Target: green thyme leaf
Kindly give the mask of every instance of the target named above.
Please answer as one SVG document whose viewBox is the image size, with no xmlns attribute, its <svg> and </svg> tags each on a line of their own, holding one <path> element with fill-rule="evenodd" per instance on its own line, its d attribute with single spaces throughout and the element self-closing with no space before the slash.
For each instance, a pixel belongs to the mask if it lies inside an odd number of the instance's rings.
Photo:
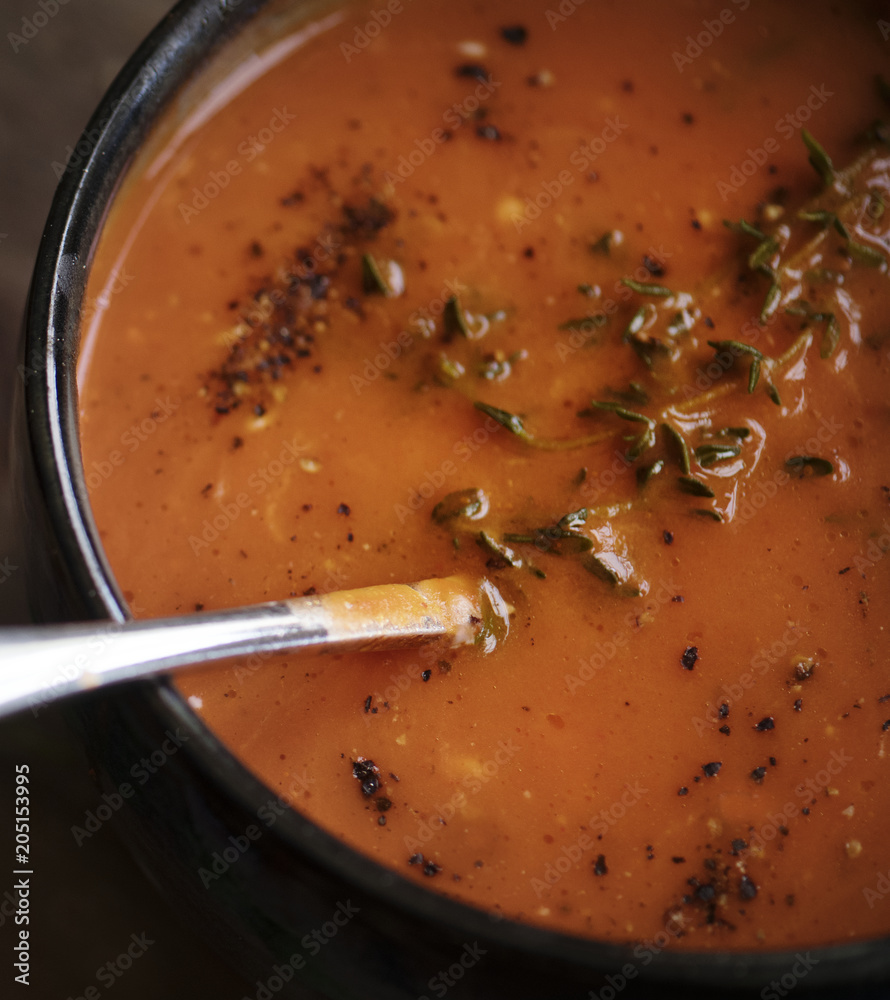
<svg viewBox="0 0 890 1000">
<path fill-rule="evenodd" d="M 689 475 L 691 468 L 691 464 L 689 448 L 682 434 L 670 424 L 664 421 L 661 426 L 666 432 L 679 453 L 680 466 L 684 474 Z"/>
<path fill-rule="evenodd" d="M 722 353 L 729 353 L 735 356 L 744 355 L 751 356 L 752 360 L 749 371 L 748 392 L 752 394 L 758 382 L 761 371 L 761 363 L 767 358 L 759 350 L 750 345 L 743 342 L 732 340 L 723 340 L 719 341 L 707 341 L 708 345 L 715 349 L 718 355 Z"/>
<path fill-rule="evenodd" d="M 652 309 L 651 305 L 644 305 L 639 308 L 631 319 L 626 328 L 623 335 L 623 339 L 625 342 L 642 330 L 648 316 L 652 314 Z"/>
<path fill-rule="evenodd" d="M 586 333 L 606 325 L 608 321 L 608 317 L 602 313 L 598 313 L 593 315 L 570 319 L 559 324 L 556 328 L 561 331 L 577 331 Z"/>
<path fill-rule="evenodd" d="M 513 434 L 528 443 L 533 439 L 531 434 L 526 430 L 520 417 L 477 400 L 474 404 L 475 408 L 491 417 Z"/>
<path fill-rule="evenodd" d="M 592 252 L 602 254 L 606 256 L 610 256 L 613 241 L 616 235 L 614 231 L 607 231 L 589 246 Z"/>
<path fill-rule="evenodd" d="M 630 278 L 622 278 L 621 283 L 632 290 L 640 294 L 658 297 L 669 297 L 674 294 L 671 290 L 659 284 L 648 282 L 639 282 Z"/>
<path fill-rule="evenodd" d="M 477 540 L 481 547 L 486 550 L 493 556 L 507 565 L 513 568 L 520 568 L 524 565 L 522 559 L 510 548 L 506 545 L 500 543 L 483 530 L 480 533 Z"/>
<path fill-rule="evenodd" d="M 779 249 L 779 244 L 777 240 L 771 236 L 762 241 L 749 257 L 748 264 L 752 270 L 765 271 L 769 274 L 772 274 L 772 268 L 767 266 Z"/>
<path fill-rule="evenodd" d="M 829 186 L 834 182 L 835 172 L 832 162 L 823 148 L 807 129 L 801 128 L 801 137 L 809 152 L 809 161 L 819 175 L 825 185 Z"/>
<path fill-rule="evenodd" d="M 847 250 L 851 257 L 855 260 L 870 267 L 883 268 L 886 263 L 884 256 L 878 251 L 871 247 L 853 240 L 849 239 L 846 244 Z"/>
<path fill-rule="evenodd" d="M 488 497 L 481 489 L 471 488 L 452 492 L 442 499 L 432 510 L 431 517 L 437 524 L 445 524 L 457 518 L 464 518 L 470 520 L 478 520 L 487 514 L 489 507 Z"/>
<path fill-rule="evenodd" d="M 804 455 L 795 455 L 787 458 L 785 463 L 788 468 L 797 473 L 800 478 L 808 475 L 815 476 L 828 476 L 834 474 L 834 465 L 826 459 L 814 456 Z"/>
<path fill-rule="evenodd" d="M 681 310 L 673 315 L 667 326 L 667 331 L 671 337 L 676 337 L 691 330 L 695 322 L 693 315 L 687 310 Z"/>
<path fill-rule="evenodd" d="M 760 229 L 743 219 L 736 222 L 724 219 L 722 224 L 732 231 L 740 234 L 750 236 L 760 241 L 766 240 L 767 236 Z"/>
<path fill-rule="evenodd" d="M 843 273 L 837 270 L 826 268 L 807 269 L 804 273 L 804 279 L 812 284 L 833 283 L 842 283 L 844 279 Z"/>
<path fill-rule="evenodd" d="M 569 513 L 563 516 L 558 522 L 558 527 L 563 530 L 567 531 L 580 529 L 587 521 L 589 514 L 589 510 L 585 507 Z"/>
<path fill-rule="evenodd" d="M 644 415 L 626 408 L 617 402 L 607 401 L 598 401 L 594 400 L 590 402 L 594 408 L 613 413 L 622 419 L 629 421 L 651 425 L 654 423 L 650 418 Z"/>
<path fill-rule="evenodd" d="M 761 363 L 760 359 L 754 358 L 751 363 L 749 371 L 748 392 L 750 394 L 754 392 L 760 376 L 761 368 Z"/>
<path fill-rule="evenodd" d="M 695 508 L 692 512 L 693 514 L 707 518 L 718 522 L 722 522 L 723 518 L 720 512 L 713 509 L 703 508 Z"/>
<path fill-rule="evenodd" d="M 471 335 L 465 314 L 457 296 L 452 296 L 446 301 L 443 313 L 444 332 L 448 339 L 458 334 L 469 340 Z"/>
<path fill-rule="evenodd" d="M 765 360 L 765 355 L 756 348 L 749 344 L 735 340 L 728 340 L 712 341 L 708 340 L 706 343 L 719 353 L 727 352 L 736 355 L 743 354 L 748 355 L 758 360 Z"/>
<path fill-rule="evenodd" d="M 778 307 L 781 296 L 781 287 L 778 281 L 773 281 L 768 290 L 763 303 L 759 319 L 761 324 L 765 324 L 771 315 L 775 312 Z"/>
<path fill-rule="evenodd" d="M 836 213 L 824 210 L 801 210 L 798 214 L 798 218 L 807 221 L 816 222 L 826 227 L 833 226 L 840 235 L 845 239 L 849 239 L 849 233 Z"/>
<path fill-rule="evenodd" d="M 684 475 L 677 478 L 682 491 L 695 496 L 712 498 L 716 495 L 702 480 L 692 475 Z"/>
<path fill-rule="evenodd" d="M 663 460 L 659 459 L 652 463 L 645 465 L 639 467 L 636 472 L 637 483 L 642 489 L 650 480 L 663 471 L 665 464 Z"/>
<path fill-rule="evenodd" d="M 829 317 L 824 330 L 820 350 L 820 356 L 824 359 L 831 357 L 838 345 L 840 338 L 840 327 L 835 315 L 832 312 Z"/>
<path fill-rule="evenodd" d="M 442 354 L 438 361 L 438 371 L 447 386 L 465 374 L 465 369 L 460 363 L 449 358 Z"/>
<path fill-rule="evenodd" d="M 593 542 L 589 537 L 573 531 L 563 530 L 558 525 L 522 533 L 504 533 L 503 542 L 511 544 L 533 544 L 539 552 L 557 555 L 576 555 L 589 551 L 593 546 Z"/>
<path fill-rule="evenodd" d="M 741 450 L 741 446 L 736 446 L 720 445 L 708 443 L 699 446 L 694 449 L 694 453 L 697 460 L 703 468 L 707 468 L 719 462 L 740 456 Z"/>
<path fill-rule="evenodd" d="M 386 261 L 378 263 L 371 254 L 366 253 L 362 257 L 362 281 L 363 291 L 367 294 L 378 294 L 390 298 L 400 296 L 404 290 L 404 281 L 401 270 L 394 261 Z"/>
</svg>

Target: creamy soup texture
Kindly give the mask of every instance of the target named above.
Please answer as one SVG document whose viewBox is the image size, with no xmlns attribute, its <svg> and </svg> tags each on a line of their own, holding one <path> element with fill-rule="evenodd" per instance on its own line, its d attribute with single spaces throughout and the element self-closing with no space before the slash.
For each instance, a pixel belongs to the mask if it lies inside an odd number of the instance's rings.
<svg viewBox="0 0 890 1000">
<path fill-rule="evenodd" d="M 129 600 L 150 616 L 461 573 L 490 580 L 514 608 L 509 630 L 487 629 L 487 647 L 341 656 L 279 656 L 194 672 L 176 682 L 205 720 L 278 796 L 363 853 L 434 891 L 522 921 L 599 939 L 697 949 L 797 948 L 889 932 L 890 492 L 886 445 L 890 367 L 890 177 L 887 4 L 545 3 L 393 2 L 343 8 L 193 129 L 181 129 L 127 180 L 110 213 L 92 266 L 80 374 L 83 455 L 91 501 L 110 562 Z"/>
</svg>

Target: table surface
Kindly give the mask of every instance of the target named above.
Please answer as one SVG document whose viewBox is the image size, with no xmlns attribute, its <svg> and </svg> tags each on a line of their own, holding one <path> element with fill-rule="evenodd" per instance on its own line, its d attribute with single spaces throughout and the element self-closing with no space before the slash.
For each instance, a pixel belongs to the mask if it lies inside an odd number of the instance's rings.
<svg viewBox="0 0 890 1000">
<path fill-rule="evenodd" d="M 177 916 L 140 873 L 108 823 L 79 844 L 73 832 L 100 803 L 84 757 L 52 706 L 35 719 L 21 714 L 0 723 L 0 859 L 12 859 L 11 803 L 15 764 L 28 763 L 32 777 L 34 874 L 31 881 L 31 990 L 22 994 L 42 1000 L 95 1000 L 110 993 L 116 1000 L 181 999 L 235 1000 L 256 996 L 258 986 L 244 983 Z M 33 0 L 2 0 L 0 15 L 0 339 L 0 625 L 27 621 L 19 579 L 5 557 L 10 550 L 8 431 L 19 336 L 31 270 L 57 179 L 52 163 L 64 162 L 100 97 L 130 53 L 172 4 L 163 0 Z M 16 929 L 8 902 L 14 878 L 5 860 L 0 865 L 0 998 L 15 995 L 10 953 Z M 135 939 L 145 942 L 132 950 L 145 952 L 119 978 L 110 970 Z M 879 989 L 858 995 L 873 998 L 890 994 Z M 836 996 L 853 997 L 845 989 Z"/>
<path fill-rule="evenodd" d="M 0 950 L 0 997 L 26 996 L 42 1000 L 93 1000 L 110 994 L 116 1000 L 183 999 L 234 1000 L 255 996 L 257 987 L 245 983 L 180 922 L 135 865 L 108 823 L 79 845 L 72 832 L 100 802 L 85 759 L 52 706 L 35 719 L 28 713 L 0 722 Z M 128 56 L 173 4 L 165 0 L 43 0 L 2 0 L 0 7 L 0 568 L 0 623 L 16 623 L 27 619 L 16 570 L 6 577 L 8 545 L 8 428 L 18 341 L 31 271 L 57 179 L 52 163 L 64 163 L 98 101 Z M 12 889 L 12 809 L 14 765 L 27 762 L 31 769 L 33 860 L 31 883 L 31 989 L 16 985 L 10 956 L 17 929 L 7 893 Z M 139 956 L 119 978 L 117 960 L 129 948 Z"/>
</svg>

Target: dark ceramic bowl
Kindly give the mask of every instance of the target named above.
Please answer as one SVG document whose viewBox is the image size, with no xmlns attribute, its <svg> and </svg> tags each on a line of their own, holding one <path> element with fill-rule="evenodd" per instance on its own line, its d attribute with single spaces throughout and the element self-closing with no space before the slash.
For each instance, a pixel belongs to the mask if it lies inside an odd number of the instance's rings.
<svg viewBox="0 0 890 1000">
<path fill-rule="evenodd" d="M 789 988 L 856 984 L 875 997 L 890 973 L 890 944 L 884 940 L 809 951 L 806 962 L 792 953 L 694 954 L 600 944 L 502 920 L 438 896 L 359 855 L 292 810 L 278 807 L 275 797 L 207 729 L 167 681 L 158 679 L 74 702 L 70 714 L 90 752 L 104 793 L 113 797 L 128 780 L 132 765 L 174 736 L 177 749 L 160 772 L 134 796 L 120 799 L 119 825 L 139 865 L 188 921 L 202 928 L 230 962 L 255 983 L 257 1000 L 278 996 L 403 999 L 437 996 L 526 999 L 687 995 L 701 990 L 783 997 Z M 87 500 L 78 436 L 76 374 L 81 306 L 91 259 L 110 200 L 161 116 L 180 116 L 244 55 L 258 49 L 284 29 L 312 19 L 331 5 L 318 0 L 286 4 L 271 0 L 197 0 L 179 5 L 146 41 L 120 75 L 90 123 L 63 177 L 45 231 L 32 285 L 16 442 L 19 477 L 19 536 L 26 541 L 28 584 L 34 618 L 45 621 L 97 618 L 124 619 L 129 611 L 105 560 Z"/>
</svg>

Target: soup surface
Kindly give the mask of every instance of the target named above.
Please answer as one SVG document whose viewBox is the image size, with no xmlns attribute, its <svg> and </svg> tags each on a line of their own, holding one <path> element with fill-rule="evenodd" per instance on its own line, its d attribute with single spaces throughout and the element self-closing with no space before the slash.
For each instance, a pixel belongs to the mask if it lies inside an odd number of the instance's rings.
<svg viewBox="0 0 890 1000">
<path fill-rule="evenodd" d="M 606 940 L 698 949 L 794 948 L 890 932 L 890 786 L 886 745 L 890 739 L 890 492 L 886 448 L 890 335 L 888 128 L 874 121 L 888 114 L 886 4 L 805 4 L 409 2 L 345 7 L 212 112 L 175 131 L 127 181 L 109 216 L 91 272 L 80 373 L 83 452 L 90 497 L 110 562 L 137 613 L 152 616 L 458 573 L 491 580 L 513 607 L 508 635 L 491 625 L 484 647 L 348 656 L 281 656 L 191 673 L 177 683 L 206 721 L 278 795 L 359 850 L 437 892 L 538 925 Z"/>
</svg>

